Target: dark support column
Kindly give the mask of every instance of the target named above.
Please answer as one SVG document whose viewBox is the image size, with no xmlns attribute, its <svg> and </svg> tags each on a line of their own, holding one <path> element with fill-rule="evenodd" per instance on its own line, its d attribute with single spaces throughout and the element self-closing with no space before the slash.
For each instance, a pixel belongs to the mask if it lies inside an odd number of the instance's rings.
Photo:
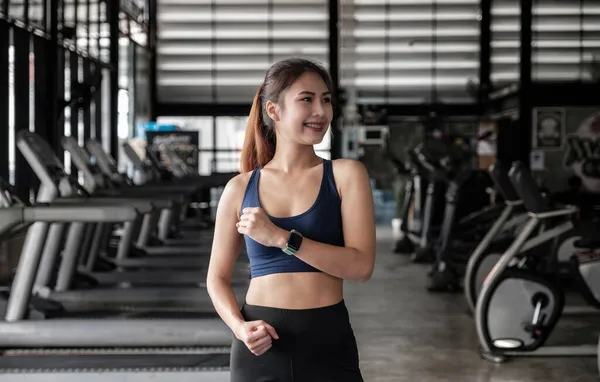
<svg viewBox="0 0 600 382">
<path fill-rule="evenodd" d="M 521 132 L 519 142 L 519 157 L 528 167 L 530 157 L 532 134 L 532 80 L 532 47 L 532 0 L 520 0 L 520 7 L 520 65 L 519 69 L 520 73 L 520 90 L 519 94 L 520 116 L 520 124 Z"/>
<path fill-rule="evenodd" d="M 93 139 L 99 142 L 102 142 L 102 124 L 103 120 L 102 105 L 102 85 L 100 84 L 96 89 L 93 99 L 94 99 L 94 124 L 93 133 L 90 135 Z M 94 71 L 100 71 L 102 70 L 99 66 L 95 65 L 94 67 Z"/>
<path fill-rule="evenodd" d="M 64 155 L 63 156 L 64 150 L 62 149 L 61 140 L 64 135 L 65 121 L 65 108 L 63 107 L 65 99 L 65 80 L 66 52 L 64 48 L 59 47 L 56 53 L 56 67 L 53 75 L 57 78 L 56 83 L 55 97 L 53 98 L 56 103 L 53 122 L 54 129 L 53 133 L 54 137 L 54 148 L 59 158 L 63 161 Z"/>
<path fill-rule="evenodd" d="M 30 126 L 30 120 L 29 116 L 30 106 L 30 83 L 29 79 L 30 75 L 29 71 L 30 65 L 30 35 L 27 30 L 19 28 L 13 28 L 14 55 L 14 101 L 15 109 L 14 113 L 15 131 L 17 133 L 23 130 L 29 130 Z M 15 186 L 18 197 L 25 201 L 29 201 L 29 195 L 33 173 L 28 163 L 17 148 L 15 146 Z"/>
<path fill-rule="evenodd" d="M 131 137 L 135 137 L 136 133 L 137 107 L 136 107 L 138 102 L 137 100 L 140 96 L 137 91 L 137 77 L 136 73 L 138 68 L 137 59 L 138 61 L 137 48 L 137 44 L 130 40 L 129 51 L 128 78 L 129 76 L 129 119 L 130 131 L 129 133 Z"/>
<path fill-rule="evenodd" d="M 4 21 L 0 19 L 0 177 L 8 181 L 9 179 L 9 142 L 8 138 L 9 134 L 9 67 L 8 63 L 9 57 L 9 25 Z M 5 6 L 8 2 L 5 0 Z"/>
<path fill-rule="evenodd" d="M 42 13 L 42 27 L 47 33 L 48 29 L 48 11 L 47 13 L 48 5 L 48 0 L 42 0 L 42 9 L 44 10 Z"/>
<path fill-rule="evenodd" d="M 217 49 L 216 37 L 217 31 L 217 0 L 211 0 L 211 28 L 212 32 L 211 43 L 211 86 L 211 102 L 216 103 L 218 102 L 218 82 L 217 59 L 216 51 Z M 216 172 L 217 164 L 216 166 L 217 158 L 217 141 L 218 143 L 217 134 L 218 134 L 217 127 L 217 119 L 218 115 L 215 112 L 212 116 L 213 128 L 212 138 L 213 136 L 211 159 L 211 173 Z M 267 28 L 269 35 L 272 31 L 269 28 L 271 15 L 269 13 L 267 24 Z M 269 54 L 271 54 L 271 49 L 269 49 Z"/>
<path fill-rule="evenodd" d="M 332 81 L 332 91 L 334 98 L 334 117 L 331 124 L 333 135 L 331 142 L 331 158 L 336 159 L 341 157 L 342 153 L 341 127 L 339 123 L 341 114 L 339 98 L 340 94 L 339 65 L 339 33 L 338 29 L 339 23 L 339 0 L 329 0 L 329 69 Z"/>
<path fill-rule="evenodd" d="M 78 21 L 79 11 L 79 0 L 72 0 L 73 12 L 74 17 L 73 20 L 73 27 L 75 31 L 75 34 L 78 38 L 77 33 L 78 25 L 79 19 Z M 74 41 L 75 46 L 77 46 L 78 45 L 77 38 L 75 38 Z M 63 0 L 63 4 L 64 6 L 64 2 Z"/>
<path fill-rule="evenodd" d="M 148 39 L 149 61 L 149 78 L 148 82 L 149 90 L 149 96 L 150 108 L 149 117 L 151 121 L 156 121 L 157 117 L 157 106 L 158 102 L 157 89 L 157 20 L 156 16 L 157 10 L 157 0 L 148 0 L 149 18 Z"/>
<path fill-rule="evenodd" d="M 48 72 L 46 68 L 48 60 L 47 58 L 51 50 L 56 50 L 56 46 L 51 44 L 51 42 L 46 38 L 33 35 L 35 76 L 34 81 L 34 104 L 35 132 L 48 142 L 52 142 L 54 138 L 53 131 L 50 130 L 51 126 L 47 126 L 47 114 L 50 113 L 50 108 L 47 106 L 50 98 L 48 95 Z M 32 182 L 32 187 L 36 194 L 39 187 L 39 180 L 35 176 Z"/>
<path fill-rule="evenodd" d="M 35 119 L 35 132 L 49 142 L 53 142 L 53 135 L 47 123 L 47 114 L 51 112 L 50 108 L 47 105 L 49 100 L 48 91 L 49 74 L 46 68 L 48 61 L 48 56 L 51 50 L 56 50 L 56 46 L 52 46 L 49 40 L 33 34 L 35 77 L 34 103 L 35 107 L 34 113 Z"/>
<path fill-rule="evenodd" d="M 23 3 L 23 15 L 22 15 L 25 25 L 28 25 L 29 23 L 29 9 L 30 7 L 29 0 L 24 0 Z"/>
<path fill-rule="evenodd" d="M 118 104 L 119 82 L 119 39 L 120 35 L 119 30 L 119 10 L 120 1 L 115 0 L 107 2 L 107 19 L 109 24 L 110 42 L 110 63 L 111 67 L 110 71 L 109 88 L 109 102 L 110 136 L 110 153 L 118 163 L 118 156 L 119 152 L 118 145 Z"/>
<path fill-rule="evenodd" d="M 82 110 L 83 134 L 83 140 L 79 140 L 85 143 L 90 138 L 91 134 L 91 104 L 93 97 L 85 99 Z M 85 91 L 88 92 L 90 84 L 91 76 L 91 64 L 90 60 L 83 58 L 83 81 L 86 85 Z"/>
<path fill-rule="evenodd" d="M 58 120 L 61 112 L 59 109 L 59 99 L 61 103 L 64 98 L 64 84 L 63 80 L 64 76 L 63 61 L 59 56 L 63 53 L 63 49 L 57 47 L 58 43 L 58 24 L 59 0 L 48 0 L 48 6 L 46 19 L 47 23 L 46 28 L 50 37 L 48 50 L 45 63 L 41 67 L 45 68 L 46 74 L 46 89 L 47 93 L 45 102 L 47 109 L 44 117 L 46 126 L 48 133 L 48 141 L 51 147 L 57 152 L 60 145 L 60 140 L 64 133 L 64 127 L 62 119 L 60 125 Z"/>
<path fill-rule="evenodd" d="M 91 44 L 90 40 L 91 40 L 90 34 L 91 30 L 90 26 L 91 22 L 91 0 L 86 0 L 86 17 L 85 21 L 86 35 L 86 46 L 85 50 L 89 53 Z"/>
<path fill-rule="evenodd" d="M 79 132 L 79 117 L 80 109 L 78 106 L 78 102 L 74 102 L 80 95 L 81 86 L 79 84 L 79 57 L 76 53 L 72 52 L 69 55 L 70 79 L 71 88 L 70 97 L 71 102 L 70 113 L 70 135 L 76 139 L 78 138 Z M 71 165 L 70 174 L 77 178 L 78 170 L 73 161 L 71 161 Z M 64 152 L 61 144 L 61 152 Z"/>
<path fill-rule="evenodd" d="M 480 83 L 478 100 L 481 101 L 487 98 L 487 93 L 491 88 L 491 81 L 490 77 L 491 71 L 491 6 L 492 0 L 480 0 L 480 13 L 481 17 L 479 25 L 480 27 L 480 55 L 479 78 L 479 83 Z"/>
</svg>

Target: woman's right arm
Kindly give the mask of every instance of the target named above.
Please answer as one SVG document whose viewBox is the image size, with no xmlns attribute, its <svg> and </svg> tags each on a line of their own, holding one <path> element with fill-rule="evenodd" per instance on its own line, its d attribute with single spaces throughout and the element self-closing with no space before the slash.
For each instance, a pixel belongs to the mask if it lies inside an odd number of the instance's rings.
<svg viewBox="0 0 600 382">
<path fill-rule="evenodd" d="M 244 174 L 240 174 L 229 181 L 223 191 L 217 209 L 212 247 L 207 278 L 207 290 L 215 308 L 220 317 L 236 336 L 238 327 L 244 322 L 231 286 L 231 280 L 233 271 L 240 252 L 243 237 L 238 233 L 236 224 L 239 219 L 239 209 L 240 209 L 246 182 Z"/>
</svg>

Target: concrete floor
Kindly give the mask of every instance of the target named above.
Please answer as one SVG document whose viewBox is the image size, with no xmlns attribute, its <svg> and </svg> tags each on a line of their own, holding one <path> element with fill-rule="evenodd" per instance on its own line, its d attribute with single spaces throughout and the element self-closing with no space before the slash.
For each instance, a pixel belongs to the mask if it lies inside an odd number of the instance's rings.
<svg viewBox="0 0 600 382">
<path fill-rule="evenodd" d="M 530 382 L 543 381 L 578 382 L 599 381 L 596 358 L 528 358 L 512 359 L 506 363 L 497 365 L 483 360 L 478 356 L 478 343 L 472 318 L 466 315 L 466 305 L 463 294 L 430 294 L 424 289 L 427 267 L 411 263 L 407 257 L 392 254 L 389 250 L 392 241 L 390 228 L 378 228 L 378 258 L 372 279 L 366 284 L 348 282 L 345 287 L 346 299 L 359 347 L 362 371 L 366 382 L 436 381 L 469 382 Z M 591 344 L 597 343 L 597 333 L 584 326 L 562 328 L 559 324 L 556 331 L 563 336 L 572 329 Z M 575 334 L 568 333 L 567 341 Z"/>
</svg>

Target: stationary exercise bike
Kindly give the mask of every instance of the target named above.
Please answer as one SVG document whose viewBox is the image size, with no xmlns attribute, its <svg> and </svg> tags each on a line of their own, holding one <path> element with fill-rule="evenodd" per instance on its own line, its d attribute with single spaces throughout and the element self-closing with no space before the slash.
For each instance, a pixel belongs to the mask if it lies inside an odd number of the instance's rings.
<svg viewBox="0 0 600 382">
<path fill-rule="evenodd" d="M 503 212 L 472 253 L 467 264 L 464 280 L 464 290 L 470 314 L 474 312 L 477 299 L 485 279 L 516 237 L 522 230 L 529 217 L 529 213 L 524 209 L 522 201 L 512 185 L 508 173 L 499 161 L 490 166 L 489 171 L 498 193 L 503 197 L 505 204 Z M 536 233 L 526 241 L 520 251 L 522 253 L 529 251 L 528 255 L 535 255 L 544 257 L 544 272 L 554 273 L 561 283 L 565 284 L 570 282 L 572 278 L 571 256 L 575 249 L 573 243 L 581 238 L 582 234 L 581 229 L 574 227 L 570 220 L 566 219 L 563 223 L 550 225 L 542 224 L 538 227 Z M 543 196 L 549 201 L 570 200 L 574 202 L 575 198 L 565 198 L 563 193 Z"/>
<path fill-rule="evenodd" d="M 504 200 L 504 208 L 501 214 L 474 250 L 469 258 L 466 268 L 463 282 L 465 295 L 470 313 L 474 312 L 477 299 L 484 280 L 502 255 L 514 240 L 519 230 L 528 217 L 522 202 L 512 186 L 507 172 L 500 162 L 496 161 L 488 170 L 498 193 Z M 499 239 L 498 236 L 502 231 L 510 236 Z"/>
<path fill-rule="evenodd" d="M 521 163 L 515 163 L 509 174 L 510 182 L 529 213 L 530 218 L 515 240 L 504 253 L 486 278 L 477 300 L 475 318 L 481 357 L 492 362 L 503 362 L 509 356 L 596 356 L 597 346 L 576 346 L 542 347 L 547 341 L 560 317 L 567 314 L 584 314 L 597 311 L 600 306 L 600 285 L 597 281 L 600 270 L 600 257 L 588 253 L 600 247 L 600 244 L 588 235 L 575 242 L 575 247 L 585 250 L 572 256 L 573 271 L 580 282 L 580 292 L 592 306 L 592 309 L 574 309 L 565 307 L 565 292 L 553 274 L 540 272 L 540 263 L 546 259 L 540 254 L 533 254 L 529 251 L 521 251 L 531 235 L 542 223 L 550 227 L 562 224 L 572 224 L 579 210 L 576 206 L 553 208 L 542 195 L 528 169 Z M 586 233 L 598 230 L 598 226 L 582 231 Z"/>
</svg>

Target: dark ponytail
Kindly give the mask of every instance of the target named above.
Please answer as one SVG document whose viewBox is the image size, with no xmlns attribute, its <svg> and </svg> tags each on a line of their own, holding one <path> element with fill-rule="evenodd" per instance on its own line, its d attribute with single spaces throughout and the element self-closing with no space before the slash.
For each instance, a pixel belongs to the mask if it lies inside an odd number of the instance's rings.
<svg viewBox="0 0 600 382">
<path fill-rule="evenodd" d="M 266 165 L 275 156 L 276 138 L 274 122 L 267 114 L 264 108 L 266 101 L 271 101 L 277 103 L 282 93 L 298 79 L 304 72 L 314 72 L 321 76 L 329 91 L 332 91 L 331 79 L 325 68 L 318 63 L 305 59 L 291 58 L 276 63 L 267 71 L 264 82 L 257 90 L 249 115 L 240 161 L 241 172 L 247 172 Z"/>
</svg>

